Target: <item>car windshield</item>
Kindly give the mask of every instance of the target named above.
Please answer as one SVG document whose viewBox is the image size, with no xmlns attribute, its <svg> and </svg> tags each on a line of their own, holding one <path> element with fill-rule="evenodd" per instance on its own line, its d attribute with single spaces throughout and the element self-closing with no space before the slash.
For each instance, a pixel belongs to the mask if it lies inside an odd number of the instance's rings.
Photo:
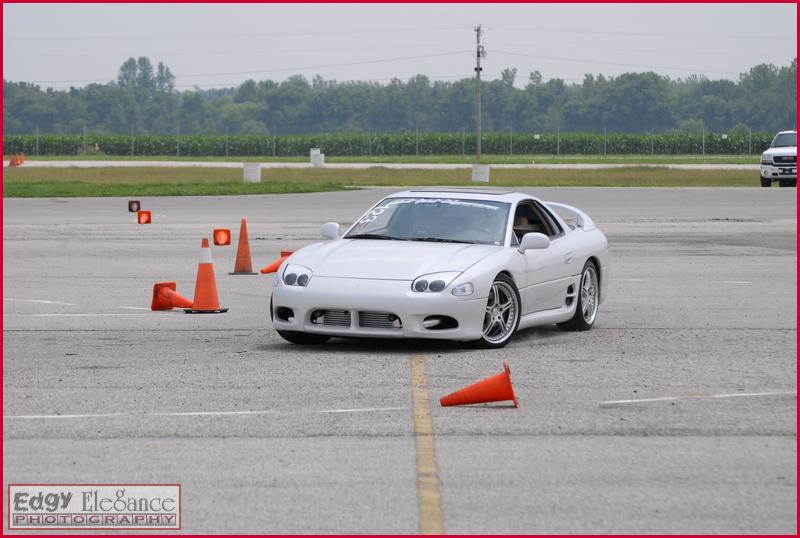
<svg viewBox="0 0 800 538">
<path fill-rule="evenodd" d="M 504 241 L 510 204 L 495 201 L 442 198 L 400 197 L 384 199 L 357 222 L 344 238 L 349 239 L 363 239 L 471 243 L 502 245 Z"/>
<path fill-rule="evenodd" d="M 774 139 L 770 147 L 792 147 L 796 146 L 796 133 L 779 133 Z"/>
</svg>

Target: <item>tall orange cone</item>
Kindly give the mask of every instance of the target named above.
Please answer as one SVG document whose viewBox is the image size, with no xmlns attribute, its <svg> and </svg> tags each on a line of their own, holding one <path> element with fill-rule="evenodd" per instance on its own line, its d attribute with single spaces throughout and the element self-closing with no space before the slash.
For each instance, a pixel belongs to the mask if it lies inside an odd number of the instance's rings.
<svg viewBox="0 0 800 538">
<path fill-rule="evenodd" d="M 276 272 L 285 259 L 292 255 L 294 251 L 280 251 L 280 258 L 264 267 L 259 271 L 263 274 L 272 273 Z"/>
<path fill-rule="evenodd" d="M 176 282 L 163 282 L 161 283 L 156 283 L 153 288 L 153 295 L 151 305 L 151 310 L 155 311 L 170 310 L 176 307 L 183 308 L 192 308 L 192 302 L 187 299 L 176 292 Z"/>
<path fill-rule="evenodd" d="M 470 385 L 440 399 L 441 406 L 451 406 L 475 404 L 499 401 L 513 400 L 515 408 L 520 406 L 514 392 L 510 376 L 510 369 L 508 364 L 503 362 L 504 371 Z"/>
<path fill-rule="evenodd" d="M 21 152 L 19 160 L 19 164 L 21 165 L 24 164 L 25 160 L 24 152 Z"/>
<path fill-rule="evenodd" d="M 203 237 L 201 245 L 201 254 L 197 272 L 196 283 L 193 305 L 189 308 L 184 309 L 186 313 L 223 313 L 229 310 L 226 308 L 220 308 L 216 284 L 214 268 L 208 239 Z"/>
<path fill-rule="evenodd" d="M 253 272 L 252 263 L 249 245 L 246 219 L 242 217 L 241 222 L 235 264 L 233 272 L 228 273 L 232 275 L 253 275 L 258 273 Z"/>
</svg>

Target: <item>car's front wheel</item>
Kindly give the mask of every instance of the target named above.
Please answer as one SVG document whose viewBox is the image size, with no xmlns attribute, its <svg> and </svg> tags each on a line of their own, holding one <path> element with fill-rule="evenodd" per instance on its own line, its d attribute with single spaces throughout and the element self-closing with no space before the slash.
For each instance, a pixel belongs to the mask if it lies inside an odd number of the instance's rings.
<svg viewBox="0 0 800 538">
<path fill-rule="evenodd" d="M 591 261 L 587 261 L 582 270 L 579 287 L 578 300 L 574 316 L 569 321 L 558 324 L 559 328 L 570 330 L 583 331 L 591 329 L 595 321 L 599 304 L 599 276 L 595 264 Z"/>
<path fill-rule="evenodd" d="M 483 337 L 470 343 L 473 347 L 484 348 L 499 348 L 505 346 L 517 330 L 520 319 L 520 297 L 516 286 L 511 278 L 504 274 L 500 274 L 496 278 L 490 289 L 483 317 Z"/>
<path fill-rule="evenodd" d="M 328 341 L 331 337 L 326 335 L 322 335 L 295 331 L 289 331 L 277 330 L 278 334 L 290 343 L 302 345 L 319 345 Z"/>
<path fill-rule="evenodd" d="M 771 179 L 761 176 L 760 179 L 761 187 L 771 187 L 772 183 Z"/>
</svg>

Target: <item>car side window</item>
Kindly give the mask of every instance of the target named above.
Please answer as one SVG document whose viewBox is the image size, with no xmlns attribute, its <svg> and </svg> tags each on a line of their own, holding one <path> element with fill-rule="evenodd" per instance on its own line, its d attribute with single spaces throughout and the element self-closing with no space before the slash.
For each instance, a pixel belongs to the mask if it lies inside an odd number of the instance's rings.
<svg viewBox="0 0 800 538">
<path fill-rule="evenodd" d="M 539 212 L 533 204 L 533 200 L 525 200 L 518 204 L 514 215 L 513 228 L 514 235 L 515 235 L 518 243 L 522 238 L 526 233 L 541 233 L 550 236 L 550 230 L 539 214 Z"/>
<path fill-rule="evenodd" d="M 558 237 L 562 236 L 564 232 L 557 220 L 548 209 L 544 205 L 534 201 L 535 206 L 539 209 L 545 221 L 547 221 L 549 227 L 552 233 L 549 236 L 551 240 Z"/>
</svg>

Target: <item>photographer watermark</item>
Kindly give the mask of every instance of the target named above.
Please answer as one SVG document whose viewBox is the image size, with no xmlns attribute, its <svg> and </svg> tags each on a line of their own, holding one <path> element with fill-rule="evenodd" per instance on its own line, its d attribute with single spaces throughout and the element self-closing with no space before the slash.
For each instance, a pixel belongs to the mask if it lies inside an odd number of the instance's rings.
<svg viewBox="0 0 800 538">
<path fill-rule="evenodd" d="M 165 529 L 177 530 L 181 528 L 181 485 L 175 484 L 8 484 L 8 526 L 9 530 L 40 529 Z"/>
</svg>

